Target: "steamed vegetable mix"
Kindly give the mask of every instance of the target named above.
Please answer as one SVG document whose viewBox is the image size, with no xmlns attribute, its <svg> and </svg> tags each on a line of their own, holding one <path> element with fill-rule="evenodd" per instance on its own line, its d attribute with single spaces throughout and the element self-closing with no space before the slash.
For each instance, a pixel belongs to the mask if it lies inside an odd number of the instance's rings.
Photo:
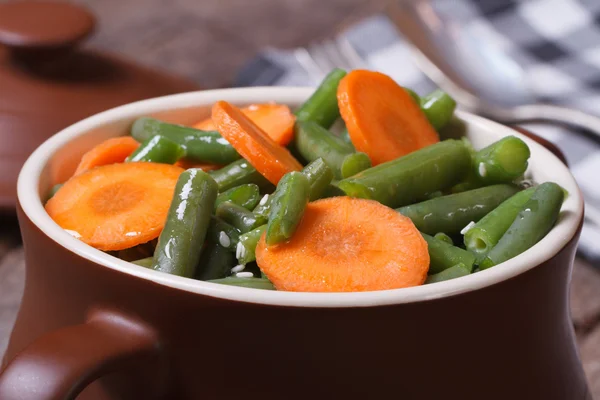
<svg viewBox="0 0 600 400">
<path fill-rule="evenodd" d="M 397 211 L 410 218 L 420 231 L 432 235 L 441 232 L 448 234 L 457 234 L 471 222 L 477 222 L 488 213 L 493 210 L 502 202 L 517 192 L 516 186 L 508 185 L 495 185 L 460 193 L 443 196 L 422 202 L 398 208 Z"/>
<path fill-rule="evenodd" d="M 277 244 L 291 238 L 295 231 L 303 215 L 304 210 L 309 200 L 311 187 L 309 182 L 306 176 L 299 172 L 292 172 L 285 175 L 278 185 L 273 197 L 272 204 L 269 215 L 269 219 L 266 231 L 266 242 L 269 246 Z"/>
<path fill-rule="evenodd" d="M 164 228 L 160 235 L 154 256 L 154 270 L 165 272 L 181 276 L 192 277 L 198 264 L 202 248 L 210 222 L 210 216 L 213 209 L 218 191 L 218 187 L 214 179 L 204 172 L 197 169 L 191 169 L 184 172 L 179 176 Z"/>
<path fill-rule="evenodd" d="M 383 74 L 364 70 L 346 71 L 335 69 L 323 81 L 311 97 L 294 112 L 287 105 L 272 103 L 256 104 L 240 108 L 221 100 L 213 104 L 211 116 L 188 127 L 142 116 L 133 123 L 130 136 L 107 139 L 84 154 L 73 176 L 51 192 L 45 208 L 55 222 L 79 240 L 139 266 L 210 283 L 255 289 L 316 292 L 369 291 L 404 288 L 464 277 L 501 264 L 531 248 L 551 230 L 559 215 L 564 196 L 563 189 L 551 181 L 523 190 L 517 185 L 527 168 L 530 152 L 525 142 L 511 135 L 476 151 L 467 140 L 440 140 L 436 133 L 454 120 L 455 101 L 439 89 L 421 98 Z M 343 121 L 347 129 L 339 133 Z"/>
<path fill-rule="evenodd" d="M 314 122 L 304 122 L 300 121 L 296 123 L 295 136 L 295 145 L 297 150 L 303 158 L 310 162 L 321 158 L 332 170 L 336 179 L 347 178 L 372 166 L 369 158 L 366 154 L 357 152 L 340 138 Z"/>
<path fill-rule="evenodd" d="M 409 219 L 377 202 L 346 197 L 336 197 L 309 203 L 293 236 L 288 240 L 275 246 L 269 246 L 264 235 L 259 242 L 256 251 L 256 259 L 261 269 L 278 290 L 318 292 L 363 291 L 408 287 L 422 284 L 425 280 L 429 266 L 429 256 L 426 242 Z"/>
<path fill-rule="evenodd" d="M 464 234 L 464 242 L 467 249 L 478 255 L 482 255 L 486 253 L 495 246 L 513 222 L 527 201 L 529 200 L 536 189 L 534 186 L 515 194 L 488 213 Z"/>
<path fill-rule="evenodd" d="M 163 136 L 180 145 L 185 149 L 187 159 L 199 162 L 218 164 L 227 164 L 241 158 L 235 150 L 217 131 L 204 131 L 185 126 L 167 123 L 151 118 L 143 117 L 136 120 L 132 126 L 131 131 L 131 135 L 140 142 L 144 142 L 156 135 Z"/>
<path fill-rule="evenodd" d="M 243 184 L 245 185 L 240 185 L 222 192 L 218 195 L 215 204 L 216 209 L 219 205 L 225 202 L 230 202 L 238 205 L 248 210 L 254 209 L 258 204 L 261 198 L 259 186 L 253 184 Z"/>
<path fill-rule="evenodd" d="M 302 166 L 290 153 L 286 148 L 278 144 L 271 139 L 236 107 L 224 101 L 219 101 L 212 108 L 212 119 L 221 133 L 243 157 L 249 161 L 256 169 L 260 173 L 272 183 L 276 185 L 285 173 L 302 170 Z"/>
<path fill-rule="evenodd" d="M 216 209 L 216 216 L 236 228 L 242 233 L 247 232 L 260 226 L 267 222 L 266 218 L 257 217 L 254 213 L 241 206 L 231 202 L 223 202 Z"/>
<path fill-rule="evenodd" d="M 459 182 L 466 175 L 471 164 L 470 155 L 463 141 L 453 140 L 446 140 L 407 155 L 363 171 L 352 177 L 341 180 L 338 185 L 348 196 L 376 200 L 389 207 L 398 207 L 411 204 L 422 199 L 429 193 L 448 188 Z"/>
<path fill-rule="evenodd" d="M 493 248 L 488 252 L 486 257 L 479 265 L 481 269 L 486 269 L 510 259 L 520 254 L 534 245 L 546 235 L 552 228 L 557 220 L 564 197 L 564 192 L 560 186 L 551 182 L 547 182 L 538 186 L 519 212 L 514 220 L 508 229 Z"/>
<path fill-rule="evenodd" d="M 508 136 L 490 145 L 476 153 L 474 159 L 474 170 L 479 180 L 486 185 L 498 183 L 505 183 L 510 182 L 521 176 L 527 168 L 530 151 L 527 145 L 519 138 L 512 136 Z"/>
<path fill-rule="evenodd" d="M 420 99 L 420 105 L 428 120 L 435 129 L 439 130 L 448 124 L 454 114 L 456 106 L 455 100 L 446 93 L 438 89 Z"/>
<path fill-rule="evenodd" d="M 346 71 L 335 68 L 327 75 L 313 94 L 295 113 L 298 121 L 312 121 L 327 129 L 336 121 L 340 115 L 340 111 L 338 106 L 337 93 L 338 87 L 340 80 L 346 76 Z"/>
<path fill-rule="evenodd" d="M 301 172 L 307 177 L 310 187 L 310 201 L 314 201 L 322 197 L 325 193 L 333 179 L 333 173 L 331 169 L 322 158 L 318 158 L 306 166 Z"/>
<path fill-rule="evenodd" d="M 241 111 L 261 129 L 274 141 L 280 145 L 285 146 L 293 139 L 293 131 L 295 118 L 288 106 L 279 104 L 270 103 L 268 104 L 255 104 L 242 108 Z M 208 118 L 194 125 L 194 128 L 202 130 L 215 130 L 217 129 L 212 119 Z"/>
<path fill-rule="evenodd" d="M 217 243 L 210 241 L 207 244 L 205 249 L 203 249 L 199 264 L 195 272 L 194 278 L 201 280 L 205 280 L 222 279 L 227 277 L 231 273 L 232 265 L 235 265 L 235 255 L 229 250 Z"/>
<path fill-rule="evenodd" d="M 425 234 L 422 234 L 428 245 L 428 250 L 430 258 L 429 274 L 434 274 L 447 269 L 455 265 L 460 264 L 470 272 L 472 271 L 475 261 L 475 257 L 471 252 L 452 245 L 447 242 Z"/>
<path fill-rule="evenodd" d="M 221 192 L 238 186 L 244 184 L 255 184 L 261 188 L 269 188 L 273 186 L 250 164 L 244 159 L 240 159 L 220 169 L 214 171 L 210 171 L 210 174 L 217 183 Z"/>
<path fill-rule="evenodd" d="M 211 241 L 219 244 L 230 251 L 234 252 L 240 237 L 240 231 L 232 225 L 213 215 L 211 218 L 210 225 L 208 231 L 208 236 Z"/>
<path fill-rule="evenodd" d="M 257 245 L 261 237 L 267 229 L 267 225 L 263 225 L 249 232 L 243 234 L 239 236 L 239 241 L 236 247 L 236 257 L 239 263 L 240 264 L 245 265 L 256 260 L 256 256 L 255 253 Z"/>
<path fill-rule="evenodd" d="M 438 273 L 428 276 L 425 282 L 427 284 L 435 283 L 449 280 L 465 276 L 470 274 L 470 270 L 462 264 L 458 264 L 453 266 Z"/>
<path fill-rule="evenodd" d="M 367 154 L 375 165 L 394 160 L 402 156 L 438 142 L 439 138 L 434 128 L 428 121 L 420 107 L 408 92 L 389 77 L 381 73 L 363 70 L 356 70 L 351 72 L 342 79 L 338 88 L 338 100 L 340 111 L 356 150 Z"/>
<path fill-rule="evenodd" d="M 158 237 L 164 225 L 172 198 L 175 186 L 182 169 L 171 165 L 152 163 L 119 163 L 97 167 L 69 179 L 62 187 L 45 205 L 46 210 L 54 221 L 73 236 L 94 247 L 105 251 L 122 250 L 148 242 Z"/>
<path fill-rule="evenodd" d="M 148 139 L 139 146 L 126 160 L 129 162 L 153 162 L 169 164 L 173 164 L 181 158 L 185 156 L 185 149 L 177 143 L 165 137 L 157 135 Z"/>
<path fill-rule="evenodd" d="M 88 171 L 96 167 L 124 162 L 139 146 L 139 143 L 131 137 L 126 136 L 108 139 L 94 147 L 82 156 L 81 160 L 76 169 L 74 175 L 78 175 Z"/>
<path fill-rule="evenodd" d="M 449 236 L 446 234 L 442 232 L 439 232 L 435 234 L 434 237 L 435 238 L 439 240 L 443 241 L 452 245 L 454 245 L 453 239 Z"/>
</svg>

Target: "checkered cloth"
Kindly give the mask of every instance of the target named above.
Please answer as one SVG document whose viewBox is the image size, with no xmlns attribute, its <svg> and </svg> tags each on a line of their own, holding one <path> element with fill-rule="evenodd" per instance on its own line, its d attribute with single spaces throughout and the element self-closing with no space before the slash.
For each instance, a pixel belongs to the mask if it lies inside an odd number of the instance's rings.
<svg viewBox="0 0 600 400">
<path fill-rule="evenodd" d="M 460 23 L 462 27 L 485 42 L 498 46 L 524 68 L 532 90 L 538 99 L 577 108 L 600 116 L 600 0 L 434 0 L 433 5 L 437 12 Z M 365 62 L 367 67 L 388 74 L 403 85 L 412 88 L 422 95 L 436 88 L 434 84 L 426 78 L 412 61 L 409 47 L 386 16 L 378 15 L 363 21 L 340 34 L 348 41 Z M 527 128 L 557 144 L 565 154 L 586 198 L 586 202 L 600 209 L 600 186 L 595 179 L 600 172 L 600 138 L 586 136 L 556 127 L 528 124 Z M 270 85 L 295 86 L 316 85 L 315 78 L 307 73 L 291 51 L 266 49 L 260 56 L 250 62 L 239 74 L 235 86 L 253 86 Z M 583 255 L 600 262 L 600 228 L 586 222 L 579 248 Z"/>
</svg>

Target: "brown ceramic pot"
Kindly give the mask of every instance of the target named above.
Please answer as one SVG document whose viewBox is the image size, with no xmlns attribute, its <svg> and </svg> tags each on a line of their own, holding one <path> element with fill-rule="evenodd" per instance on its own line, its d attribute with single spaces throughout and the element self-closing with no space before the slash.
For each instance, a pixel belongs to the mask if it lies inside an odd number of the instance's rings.
<svg viewBox="0 0 600 400">
<path fill-rule="evenodd" d="M 469 114 L 459 113 L 476 148 L 510 134 L 523 137 L 531 147 L 530 176 L 538 181 L 554 180 L 570 191 L 557 226 L 535 247 L 500 266 L 462 278 L 420 287 L 376 292 L 320 294 L 267 291 L 218 285 L 164 274 L 119 260 L 81 243 L 60 228 L 45 214 L 41 200 L 58 176 L 68 175 L 83 151 L 106 137 L 125 134 L 133 118 L 146 114 L 185 124 L 207 116 L 209 105 L 221 98 L 241 105 L 272 100 L 296 106 L 311 93 L 311 89 L 257 88 L 184 94 L 135 103 L 103 113 L 69 127 L 43 144 L 26 163 L 18 180 L 19 214 L 25 247 L 27 267 L 25 295 L 4 361 L 0 384 L 0 399 L 71 399 L 76 397 L 89 400 L 124 399 L 369 399 L 590 399 L 568 311 L 568 290 L 574 255 L 583 215 L 582 196 L 566 166 L 547 149 L 511 129 Z"/>
</svg>

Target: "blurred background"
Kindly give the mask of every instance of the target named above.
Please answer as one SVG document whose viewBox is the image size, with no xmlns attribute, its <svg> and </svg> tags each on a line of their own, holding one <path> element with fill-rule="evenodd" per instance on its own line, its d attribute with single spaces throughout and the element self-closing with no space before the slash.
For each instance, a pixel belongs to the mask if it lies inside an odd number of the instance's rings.
<svg viewBox="0 0 600 400">
<path fill-rule="evenodd" d="M 84 49 L 112 53 L 131 61 L 191 80 L 204 89 L 246 85 L 315 85 L 323 71 L 332 66 L 373 68 L 389 74 L 399 81 L 423 94 L 436 86 L 420 72 L 422 66 L 416 63 L 409 47 L 384 10 L 387 0 L 72 0 L 86 7 L 97 17 L 96 32 L 81 45 Z M 482 43 L 492 43 L 522 68 L 525 79 L 531 87 L 533 101 L 567 105 L 600 116 L 600 0 L 435 0 L 430 3 L 435 11 L 450 18 Z M 600 399 L 600 273 L 596 266 L 598 262 L 600 230 L 588 223 L 582 239 L 582 249 L 575 265 L 571 294 L 572 315 L 585 368 L 593 394 Z M 0 354 L 2 353 L 19 304 L 24 273 L 18 228 L 13 217 L 7 213 L 0 222 Z M 555 143 L 565 152 L 590 204 L 600 204 L 595 175 L 600 171 L 599 131 L 594 134 L 537 124 L 527 128 Z M 491 80 L 495 71 L 489 68 L 487 75 L 472 78 Z M 341 50 L 328 48 L 332 43 L 341 46 Z M 503 64 L 504 72 L 512 66 Z M 0 99 L 3 90 L 0 80 Z"/>
</svg>

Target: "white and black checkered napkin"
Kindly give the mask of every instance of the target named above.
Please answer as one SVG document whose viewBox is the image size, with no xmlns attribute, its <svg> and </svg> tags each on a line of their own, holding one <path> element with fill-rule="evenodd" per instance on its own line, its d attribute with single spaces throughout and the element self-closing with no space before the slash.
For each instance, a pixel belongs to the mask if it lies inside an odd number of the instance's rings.
<svg viewBox="0 0 600 400">
<path fill-rule="evenodd" d="M 600 116 L 600 0 L 437 0 L 432 2 L 438 12 L 460 22 L 462 26 L 472 34 L 499 47 L 523 67 L 532 90 L 540 100 L 566 105 Z M 391 22 L 382 14 L 362 21 L 341 34 L 365 61 L 367 67 L 388 74 L 401 84 L 424 94 L 434 89 L 435 85 L 425 77 L 413 62 L 409 48 Z M 566 155 L 572 170 L 584 193 L 588 203 L 600 209 L 600 184 L 595 180 L 600 171 L 600 139 L 591 138 L 557 127 L 529 124 L 527 128 L 557 144 Z M 235 86 L 258 86 L 265 85 L 298 86 L 313 85 L 317 83 L 300 64 L 292 51 L 267 49 L 240 72 Z M 600 260 L 600 228 L 585 223 L 579 248 L 585 256 Z"/>
</svg>

